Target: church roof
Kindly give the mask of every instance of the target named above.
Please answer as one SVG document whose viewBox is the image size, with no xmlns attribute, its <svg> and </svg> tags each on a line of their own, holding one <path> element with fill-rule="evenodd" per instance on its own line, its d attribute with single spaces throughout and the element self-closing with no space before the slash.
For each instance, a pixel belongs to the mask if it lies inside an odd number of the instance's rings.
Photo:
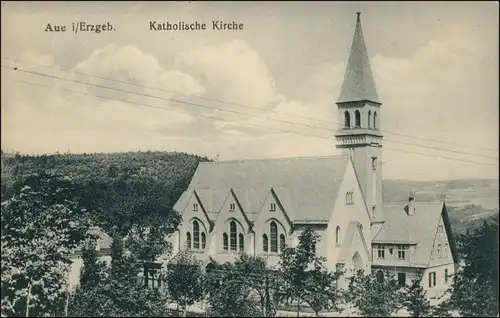
<svg viewBox="0 0 500 318">
<path fill-rule="evenodd" d="M 347 66 L 339 98 L 337 103 L 356 101 L 367 100 L 379 103 L 374 81 L 364 40 L 360 18 L 360 12 L 358 14 L 354 35 Z"/>
<path fill-rule="evenodd" d="M 385 218 L 385 222 L 378 233 L 376 233 L 372 239 L 372 243 L 377 244 L 416 244 L 415 252 L 410 256 L 411 265 L 427 267 L 429 262 L 439 222 L 444 211 L 445 207 L 443 202 L 414 202 L 416 211 L 413 215 L 409 216 L 405 210 L 407 203 L 404 202 L 400 203 L 384 203 L 383 210 Z"/>
<path fill-rule="evenodd" d="M 175 211 L 182 212 L 185 208 L 193 192 L 196 191 L 206 212 L 213 220 L 221 210 L 225 199 L 230 191 L 232 189 L 240 204 L 250 220 L 254 220 L 268 197 L 273 190 L 285 211 L 292 221 L 297 222 L 305 221 L 309 222 L 320 221 L 328 221 L 346 168 L 350 159 L 346 156 L 332 156 L 328 157 L 316 157 L 229 161 L 223 162 L 200 162 L 188 188 L 182 195 L 174 207 Z"/>
</svg>

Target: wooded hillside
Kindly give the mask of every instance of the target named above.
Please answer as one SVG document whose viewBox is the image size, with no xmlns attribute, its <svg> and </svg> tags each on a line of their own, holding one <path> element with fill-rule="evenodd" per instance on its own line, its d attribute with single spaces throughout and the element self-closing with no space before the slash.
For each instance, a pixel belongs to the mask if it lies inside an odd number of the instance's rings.
<svg viewBox="0 0 500 318">
<path fill-rule="evenodd" d="M 70 181 L 73 186 L 75 201 L 79 202 L 83 207 L 90 211 L 93 221 L 107 230 L 117 227 L 126 234 L 134 223 L 140 223 L 159 224 L 160 219 L 171 218 L 173 214 L 171 209 L 181 194 L 186 189 L 199 162 L 209 159 L 183 153 L 149 152 L 128 152 L 126 153 L 96 154 L 66 154 L 31 156 L 18 155 L 12 156 L 6 156 L 2 154 L 2 163 L 1 200 L 5 200 L 18 190 L 27 177 L 46 173 L 54 174 Z"/>
</svg>

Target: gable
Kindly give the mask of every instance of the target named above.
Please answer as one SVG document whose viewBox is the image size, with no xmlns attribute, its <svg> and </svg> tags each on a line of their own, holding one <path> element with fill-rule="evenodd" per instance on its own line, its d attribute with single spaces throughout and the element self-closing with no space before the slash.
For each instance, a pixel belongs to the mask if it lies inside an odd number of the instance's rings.
<svg viewBox="0 0 500 318">
<path fill-rule="evenodd" d="M 219 213 L 215 222 L 215 227 L 218 228 L 222 227 L 230 219 L 237 221 L 243 231 L 247 233 L 252 230 L 252 225 L 246 214 L 233 191 L 229 189 L 229 191 Z"/>
<path fill-rule="evenodd" d="M 186 192 L 185 197 L 184 208 L 182 212 L 182 217 L 183 221 L 187 221 L 191 222 L 193 219 L 197 219 L 206 225 L 206 230 L 209 234 L 213 229 L 213 221 L 209 217 L 205 210 L 203 203 L 199 198 L 196 191 L 192 191 L 190 198 Z"/>
<path fill-rule="evenodd" d="M 277 221 L 288 235 L 291 235 L 293 228 L 293 224 L 286 211 L 286 206 L 288 209 L 288 196 L 286 190 L 280 191 L 284 189 L 279 189 L 280 196 L 277 194 L 274 189 L 271 189 L 268 194 L 267 198 L 262 205 L 255 221 L 256 228 L 262 228 L 266 224 L 273 220 Z"/>
<path fill-rule="evenodd" d="M 453 234 L 451 224 L 449 217 L 448 211 L 445 203 L 444 202 L 443 207 L 442 213 L 441 215 L 442 221 L 444 225 L 446 233 L 450 248 L 451 253 L 453 260 L 453 262 L 457 264 L 459 262 L 455 239 L 455 237 Z"/>
<path fill-rule="evenodd" d="M 338 263 L 350 263 L 352 255 L 357 251 L 359 252 L 363 252 L 364 256 L 363 259 L 366 261 L 371 259 L 371 253 L 360 226 L 360 222 L 351 221 L 348 225 L 345 233 L 342 238 L 342 247 L 340 250 L 337 260 Z"/>
<path fill-rule="evenodd" d="M 448 264 L 452 262 L 457 264 L 457 259 L 456 250 L 453 239 L 453 235 L 451 231 L 451 226 L 448 230 L 445 220 L 447 217 L 447 210 L 444 205 L 437 227 L 432 248 L 430 255 L 429 263 L 429 267 L 441 265 Z M 450 242 L 453 241 L 453 244 Z"/>
</svg>

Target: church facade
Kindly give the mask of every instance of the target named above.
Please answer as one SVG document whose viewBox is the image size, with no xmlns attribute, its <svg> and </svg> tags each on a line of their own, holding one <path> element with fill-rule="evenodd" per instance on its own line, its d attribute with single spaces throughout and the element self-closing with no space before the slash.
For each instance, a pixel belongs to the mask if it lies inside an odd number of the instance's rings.
<svg viewBox="0 0 500 318">
<path fill-rule="evenodd" d="M 407 203 L 382 203 L 382 145 L 383 135 L 380 129 L 383 116 L 382 105 L 377 94 L 364 41 L 359 12 L 342 89 L 336 104 L 344 125 L 336 134 L 336 147 L 343 150 L 344 154 L 330 157 L 320 157 L 204 162 L 199 164 L 187 190 L 182 195 L 173 208 L 182 215 L 182 223 L 172 238 L 174 254 L 185 247 L 206 264 L 212 259 L 220 263 L 231 262 L 241 252 L 264 256 L 270 266 L 278 266 L 280 252 L 286 246 L 295 246 L 304 227 L 313 227 L 321 237 L 316 253 L 326 258 L 326 265 L 330 270 L 343 269 L 347 272 L 340 285 L 345 285 L 345 279 L 360 269 L 380 275 L 391 273 L 402 283 L 408 283 L 417 278 L 421 278 L 425 289 L 436 295 L 449 287 L 457 259 L 445 202 L 420 203 L 410 194 Z"/>
</svg>

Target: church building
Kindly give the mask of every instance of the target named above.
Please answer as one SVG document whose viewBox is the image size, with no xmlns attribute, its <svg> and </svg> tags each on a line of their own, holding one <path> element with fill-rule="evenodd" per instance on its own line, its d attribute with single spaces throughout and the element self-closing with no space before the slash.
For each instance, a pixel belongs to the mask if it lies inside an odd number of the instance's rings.
<svg viewBox="0 0 500 318">
<path fill-rule="evenodd" d="M 219 263 L 232 262 L 240 252 L 267 257 L 269 266 L 278 266 L 281 251 L 286 246 L 295 246 L 302 229 L 312 227 L 322 237 L 317 246 L 317 254 L 326 258 L 326 266 L 329 270 L 344 269 L 346 273 L 341 284 L 345 286 L 345 278 L 361 269 L 368 273 L 375 272 L 379 275 L 393 275 L 403 284 L 419 278 L 430 296 L 436 296 L 449 286 L 457 258 L 445 202 L 419 202 L 411 193 L 406 203 L 382 203 L 382 134 L 383 107 L 377 93 L 364 40 L 359 12 L 343 84 L 336 104 L 344 125 L 336 134 L 336 147 L 345 152 L 338 156 L 206 162 L 199 163 L 187 190 L 183 193 L 173 208 L 182 215 L 182 222 L 172 239 L 174 254 L 186 247 L 207 266 L 211 258 Z"/>
</svg>

